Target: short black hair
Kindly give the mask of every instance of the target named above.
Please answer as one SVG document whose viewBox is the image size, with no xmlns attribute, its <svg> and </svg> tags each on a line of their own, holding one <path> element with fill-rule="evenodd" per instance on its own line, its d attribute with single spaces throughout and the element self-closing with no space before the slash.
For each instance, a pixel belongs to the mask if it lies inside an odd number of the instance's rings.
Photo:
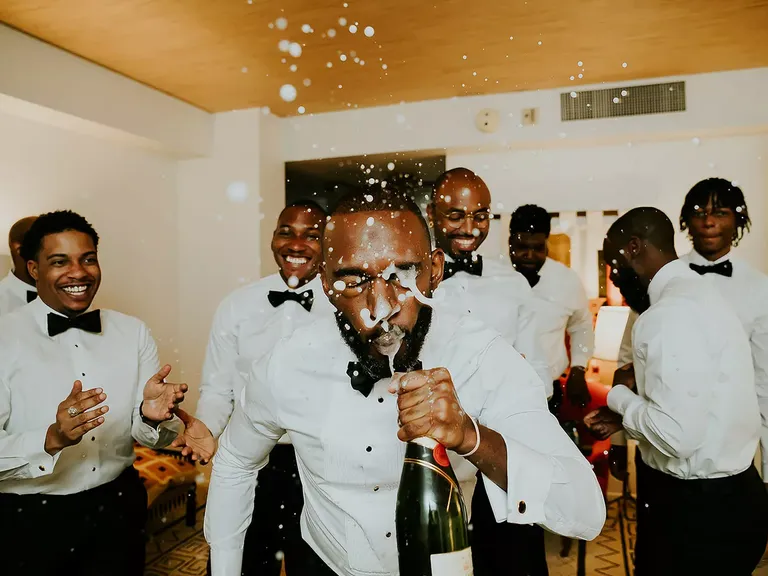
<svg viewBox="0 0 768 576">
<path fill-rule="evenodd" d="M 25 234 L 21 249 L 21 256 L 26 261 L 37 260 L 44 238 L 49 235 L 70 231 L 77 231 L 87 234 L 93 240 L 94 248 L 98 248 L 99 237 L 92 225 L 82 216 L 70 210 L 59 210 L 40 215 Z"/>
<path fill-rule="evenodd" d="M 297 207 L 306 208 L 310 210 L 316 211 L 324 218 L 328 216 L 328 210 L 325 208 L 318 202 L 314 200 L 306 198 L 302 198 L 294 201 L 288 204 L 281 212 L 281 215 L 286 209 Z"/>
<path fill-rule="evenodd" d="M 663 211 L 654 207 L 638 207 L 629 211 L 617 219 L 608 230 L 607 237 L 619 247 L 627 245 L 633 236 L 647 241 L 661 251 L 670 254 L 675 253 L 675 230 L 671 221 Z"/>
<path fill-rule="evenodd" d="M 539 206 L 530 204 L 518 207 L 512 214 L 509 227 L 510 235 L 518 233 L 544 234 L 548 238 L 551 232 L 551 216 L 545 209 Z"/>
<path fill-rule="evenodd" d="M 679 219 L 681 231 L 686 231 L 689 227 L 689 222 L 695 212 L 705 207 L 711 201 L 713 208 L 729 208 L 735 213 L 736 228 L 732 242 L 732 246 L 737 246 L 745 233 L 750 230 L 751 222 L 743 192 L 738 186 L 723 178 L 709 178 L 696 183 L 686 195 Z"/>
<path fill-rule="evenodd" d="M 332 215 L 359 212 L 384 211 L 405 211 L 410 212 L 417 216 L 428 242 L 431 243 L 431 237 L 428 224 L 419 206 L 411 196 L 394 186 L 388 183 L 386 187 L 363 185 L 356 187 L 343 196 L 332 211 Z"/>
</svg>

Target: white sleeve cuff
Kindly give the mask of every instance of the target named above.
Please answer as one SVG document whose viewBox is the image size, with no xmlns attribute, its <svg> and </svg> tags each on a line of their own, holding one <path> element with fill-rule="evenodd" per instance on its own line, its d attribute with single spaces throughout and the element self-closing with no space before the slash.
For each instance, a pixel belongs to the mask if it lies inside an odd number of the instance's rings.
<svg viewBox="0 0 768 576">
<path fill-rule="evenodd" d="M 629 408 L 638 403 L 642 403 L 643 401 L 639 396 L 623 385 L 617 385 L 610 390 L 607 396 L 607 404 L 610 410 L 623 416 L 625 415 Z"/>
<path fill-rule="evenodd" d="M 216 546 L 210 547 L 211 563 L 211 570 L 212 576 L 229 576 L 241 574 L 243 552 L 242 548 L 234 549 L 222 549 Z"/>
<path fill-rule="evenodd" d="M 522 524 L 544 523 L 545 519 L 545 503 L 549 493 L 554 471 L 554 465 L 551 459 L 511 439 L 504 437 L 507 448 L 507 492 L 503 490 L 484 475 L 482 476 L 488 497 L 497 522 L 507 521 L 511 523 Z"/>
<path fill-rule="evenodd" d="M 146 423 L 141 416 L 140 412 L 137 410 L 134 416 L 133 437 L 141 444 L 149 448 L 163 448 L 169 445 L 178 435 L 183 429 L 183 424 L 179 418 L 174 415 L 171 419 L 159 423 L 156 428 Z"/>
<path fill-rule="evenodd" d="M 574 353 L 573 346 L 571 349 L 571 367 L 581 367 L 586 369 L 590 359 L 590 356 L 582 353 Z"/>
<path fill-rule="evenodd" d="M 23 447 L 23 453 L 27 455 L 29 466 L 29 478 L 34 478 L 46 476 L 52 473 L 62 451 L 58 451 L 53 457 L 45 451 L 45 441 L 47 436 L 48 426 L 41 429 L 29 432 L 24 434 Z"/>
</svg>

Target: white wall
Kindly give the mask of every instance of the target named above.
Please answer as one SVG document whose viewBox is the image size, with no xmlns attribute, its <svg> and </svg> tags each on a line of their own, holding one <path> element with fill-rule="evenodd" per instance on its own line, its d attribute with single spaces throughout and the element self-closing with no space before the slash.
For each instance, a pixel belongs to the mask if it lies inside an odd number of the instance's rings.
<svg viewBox="0 0 768 576">
<path fill-rule="evenodd" d="M 291 118 L 285 121 L 282 141 L 284 161 L 295 161 L 319 158 L 413 150 L 467 150 L 512 148 L 573 147 L 620 143 L 742 134 L 768 131 L 768 109 L 765 105 L 765 95 L 768 90 L 768 68 L 717 73 L 625 83 L 620 86 L 684 80 L 686 85 L 687 110 L 681 113 L 626 117 L 586 121 L 560 122 L 560 93 L 571 90 L 568 86 L 558 89 L 439 100 Z M 497 133 L 485 134 L 475 128 L 475 116 L 484 107 L 499 110 L 501 122 Z M 534 126 L 520 126 L 521 113 L 524 108 L 538 108 L 538 123 Z M 579 91 L 611 87 L 611 85 L 580 86 Z"/>
<path fill-rule="evenodd" d="M 204 155 L 210 152 L 212 129 L 212 115 L 153 89 L 6 26 L 0 24 L 0 90 L 0 110 L 25 117 L 42 119 L 49 124 L 55 123 L 66 128 L 111 140 L 124 141 L 183 157 Z"/>
<path fill-rule="evenodd" d="M 212 319 L 218 304 L 232 290 L 259 278 L 260 220 L 260 111 L 253 109 L 219 114 L 214 116 L 214 141 L 212 154 L 204 158 L 179 162 L 178 177 L 178 202 L 177 257 L 179 262 L 177 281 L 178 291 L 170 305 L 177 306 L 180 311 L 178 338 L 186 380 L 192 386 L 187 398 L 188 409 L 192 409 L 197 402 L 201 370 Z"/>
<path fill-rule="evenodd" d="M 100 236 L 100 258 L 104 278 L 96 304 L 140 317 L 150 326 L 159 344 L 162 361 L 175 364 L 179 357 L 172 339 L 178 334 L 179 309 L 176 305 L 178 282 L 178 218 L 176 196 L 176 161 L 135 148 L 107 143 L 101 140 L 0 113 L 0 252 L 8 253 L 5 235 L 11 224 L 21 217 L 59 209 L 71 209 L 80 213 L 93 224 Z"/>
</svg>

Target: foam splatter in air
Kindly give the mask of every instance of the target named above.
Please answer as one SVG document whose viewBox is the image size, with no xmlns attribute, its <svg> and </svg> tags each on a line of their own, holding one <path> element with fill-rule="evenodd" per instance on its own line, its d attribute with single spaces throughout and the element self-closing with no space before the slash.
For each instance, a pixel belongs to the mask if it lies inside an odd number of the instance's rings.
<svg viewBox="0 0 768 576">
<path fill-rule="evenodd" d="M 302 47 L 299 43 L 295 42 L 291 42 L 289 46 L 288 52 L 292 57 L 297 58 L 301 56 L 302 52 Z"/>
<path fill-rule="evenodd" d="M 248 198 L 249 194 L 248 185 L 242 181 L 234 181 L 227 186 L 226 193 L 229 200 L 234 203 L 244 203 Z"/>
<path fill-rule="evenodd" d="M 287 102 L 292 102 L 296 99 L 297 95 L 297 90 L 292 84 L 286 84 L 281 87 L 279 92 L 282 99 Z"/>
<path fill-rule="evenodd" d="M 280 30 L 284 30 L 288 27 L 288 23 L 287 19 L 283 17 L 279 17 L 275 22 L 275 26 Z"/>
</svg>

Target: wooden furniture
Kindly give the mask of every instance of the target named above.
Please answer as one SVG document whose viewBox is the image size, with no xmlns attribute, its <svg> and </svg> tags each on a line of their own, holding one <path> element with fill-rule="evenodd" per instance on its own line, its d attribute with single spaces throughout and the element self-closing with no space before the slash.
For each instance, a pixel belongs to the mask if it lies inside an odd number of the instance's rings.
<svg viewBox="0 0 768 576">
<path fill-rule="evenodd" d="M 154 450 L 135 444 L 136 459 L 134 466 L 139 473 L 148 495 L 148 517 L 146 530 L 148 535 L 155 534 L 163 528 L 181 519 L 189 526 L 194 526 L 196 519 L 196 481 L 197 473 L 194 463 L 177 452 L 169 450 Z"/>
</svg>

